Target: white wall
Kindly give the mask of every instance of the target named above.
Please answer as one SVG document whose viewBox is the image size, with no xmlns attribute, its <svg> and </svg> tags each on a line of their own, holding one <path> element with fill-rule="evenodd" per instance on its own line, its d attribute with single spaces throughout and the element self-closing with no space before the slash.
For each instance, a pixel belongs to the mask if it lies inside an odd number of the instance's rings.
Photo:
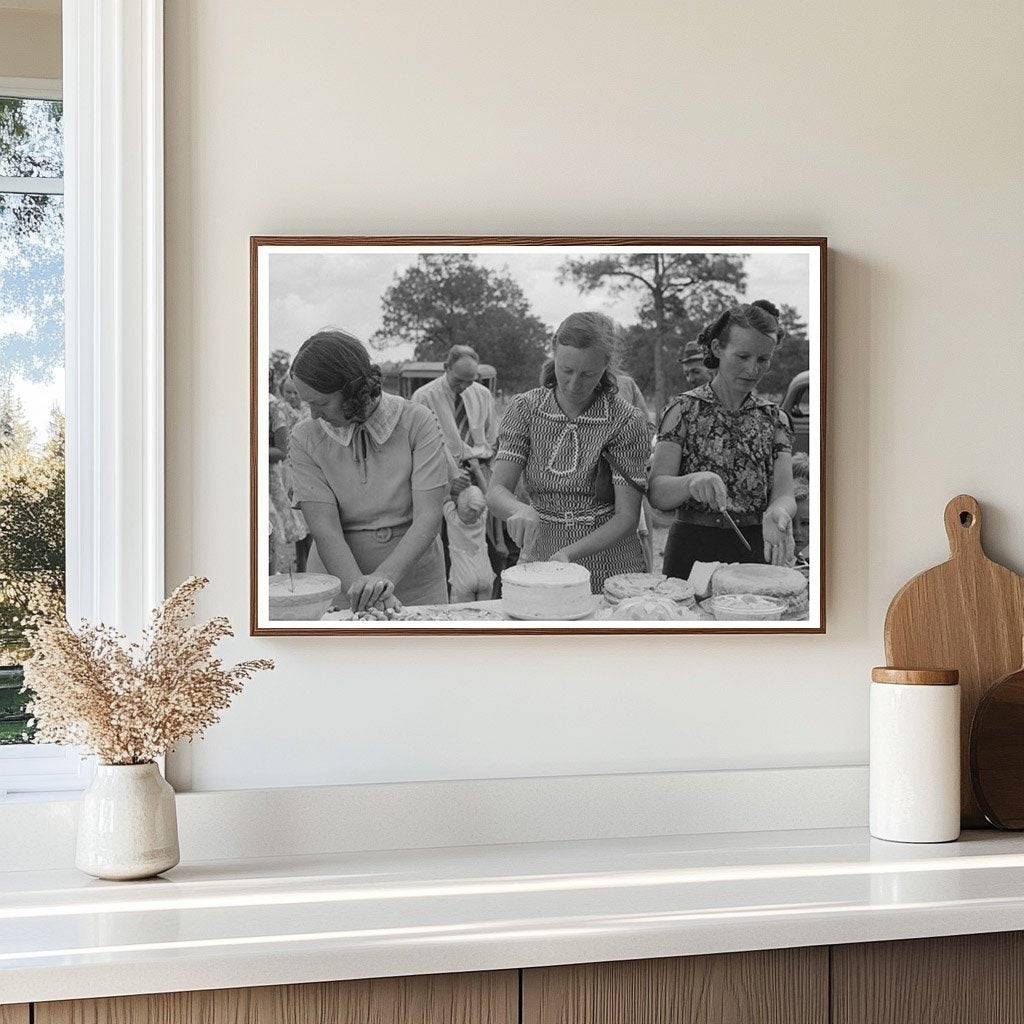
<svg viewBox="0 0 1024 1024">
<path fill-rule="evenodd" d="M 279 669 L 250 686 L 220 726 L 192 751 L 193 784 L 198 789 L 543 774 L 864 762 L 868 668 L 881 661 L 881 626 L 889 596 L 910 574 L 945 557 L 942 509 L 950 495 L 969 490 L 984 502 L 988 552 L 1020 570 L 1024 565 L 1022 280 L 1024 109 L 1024 7 L 1017 2 L 748 2 L 394 1 L 281 3 L 276 0 L 167 1 L 168 583 L 198 571 L 213 579 L 204 610 L 227 612 L 243 633 L 247 622 L 248 376 L 247 239 L 251 233 L 551 233 L 828 235 L 831 242 L 828 495 L 829 545 L 828 634 L 822 637 L 238 639 L 231 656 L 274 656 Z"/>
</svg>

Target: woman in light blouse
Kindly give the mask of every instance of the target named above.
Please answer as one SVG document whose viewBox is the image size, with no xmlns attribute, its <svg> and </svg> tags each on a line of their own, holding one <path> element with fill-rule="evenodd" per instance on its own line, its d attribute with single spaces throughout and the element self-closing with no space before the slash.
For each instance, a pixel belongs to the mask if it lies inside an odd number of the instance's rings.
<svg viewBox="0 0 1024 1024">
<path fill-rule="evenodd" d="M 405 604 L 447 604 L 447 592 L 440 536 L 443 500 L 448 490 L 449 476 L 443 441 L 436 419 L 428 409 L 382 391 L 380 373 L 357 338 L 340 331 L 322 331 L 308 338 L 295 357 L 291 370 L 300 398 L 309 405 L 311 417 L 292 431 L 289 455 L 294 484 L 294 501 L 303 513 L 327 572 L 339 578 L 353 611 L 400 601 Z"/>
</svg>

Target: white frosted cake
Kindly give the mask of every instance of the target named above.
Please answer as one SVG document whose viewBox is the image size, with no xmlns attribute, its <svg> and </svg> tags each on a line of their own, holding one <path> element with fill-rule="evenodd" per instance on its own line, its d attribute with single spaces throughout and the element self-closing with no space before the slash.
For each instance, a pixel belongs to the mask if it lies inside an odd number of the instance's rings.
<svg viewBox="0 0 1024 1024">
<path fill-rule="evenodd" d="M 312 573 L 275 574 L 268 579 L 270 620 L 308 621 L 317 620 L 326 612 L 341 589 L 341 581 L 332 575 Z"/>
<path fill-rule="evenodd" d="M 502 609 L 511 618 L 535 620 L 560 620 L 581 618 L 594 611 L 595 603 L 591 591 L 589 570 L 575 563 L 561 562 L 531 562 L 514 565 L 502 572 Z"/>
</svg>

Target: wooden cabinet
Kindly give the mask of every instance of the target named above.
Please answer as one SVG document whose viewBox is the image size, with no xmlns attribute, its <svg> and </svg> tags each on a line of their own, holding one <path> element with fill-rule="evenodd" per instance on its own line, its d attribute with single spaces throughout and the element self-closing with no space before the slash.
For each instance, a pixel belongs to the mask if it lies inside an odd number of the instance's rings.
<svg viewBox="0 0 1024 1024">
<path fill-rule="evenodd" d="M 832 946 L 832 1024 L 1024 1024 L 1024 933 L 1017 932 Z"/>
<path fill-rule="evenodd" d="M 762 1024 L 825 1024 L 828 1020 L 828 949 L 816 947 L 535 969 L 522 972 L 522 1024 Z"/>
<path fill-rule="evenodd" d="M 0 1024 L 140 1024 L 694 1024 L 1024 1024 L 1024 932 L 777 950 L 489 972 L 165 994 L 35 1004 L 33 1017 L 26 1006 L 0 1006 Z"/>
<path fill-rule="evenodd" d="M 34 1024 L 516 1024 L 518 1017 L 518 971 L 503 971 L 328 983 L 219 990 L 44 1003 L 35 1005 Z"/>
</svg>

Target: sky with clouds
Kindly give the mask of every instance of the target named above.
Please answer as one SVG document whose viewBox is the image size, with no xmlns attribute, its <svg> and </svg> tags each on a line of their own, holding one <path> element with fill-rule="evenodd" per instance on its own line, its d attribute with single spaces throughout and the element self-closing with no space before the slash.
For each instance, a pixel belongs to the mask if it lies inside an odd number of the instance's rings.
<svg viewBox="0 0 1024 1024">
<path fill-rule="evenodd" d="M 396 276 L 416 262 L 417 256 L 409 251 L 377 253 L 343 251 L 324 253 L 285 253 L 270 251 L 269 319 L 271 348 L 294 353 L 308 336 L 323 328 L 342 328 L 364 341 L 381 326 L 381 297 Z M 534 313 L 553 330 L 568 313 L 583 309 L 599 309 L 625 325 L 635 321 L 635 299 L 628 296 L 615 298 L 605 290 L 582 295 L 574 286 L 556 282 L 556 269 L 566 258 L 564 253 L 519 252 L 477 255 L 481 263 L 494 269 L 508 269 L 525 293 Z M 798 253 L 774 252 L 746 256 L 747 298 L 767 298 L 794 306 L 805 320 L 809 311 L 809 256 Z M 375 358 L 390 360 L 411 359 L 413 346 L 409 342 L 378 353 Z"/>
</svg>

